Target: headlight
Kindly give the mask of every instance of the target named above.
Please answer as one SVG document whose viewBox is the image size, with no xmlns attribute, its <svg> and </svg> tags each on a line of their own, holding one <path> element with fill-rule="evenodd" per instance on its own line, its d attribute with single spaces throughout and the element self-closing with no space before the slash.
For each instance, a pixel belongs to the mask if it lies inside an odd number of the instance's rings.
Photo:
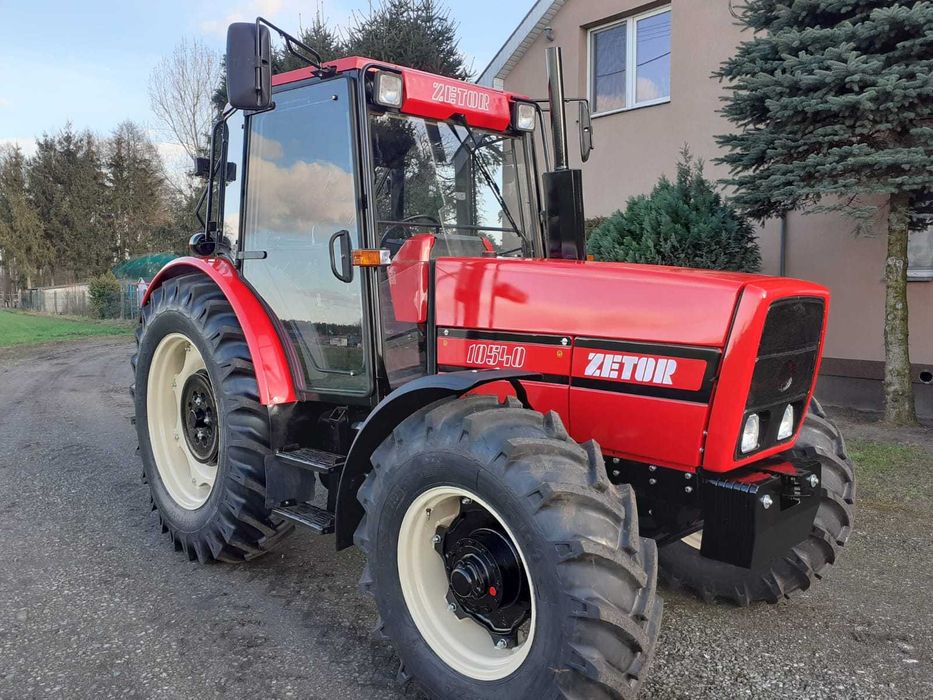
<svg viewBox="0 0 933 700">
<path fill-rule="evenodd" d="M 513 112 L 513 127 L 518 130 L 523 131 L 533 131 L 535 127 L 536 108 L 534 104 L 525 102 L 515 102 Z"/>
<path fill-rule="evenodd" d="M 789 404 L 785 409 L 778 429 L 777 440 L 783 440 L 789 438 L 793 434 L 794 424 L 794 410 L 793 406 Z"/>
<path fill-rule="evenodd" d="M 382 106 L 400 108 L 403 100 L 403 80 L 400 74 L 383 71 L 379 71 L 375 73 L 374 81 L 373 98 L 376 103 Z"/>
<path fill-rule="evenodd" d="M 741 453 L 747 453 L 756 449 L 759 444 L 760 422 L 759 416 L 754 413 L 748 416 L 744 425 L 741 440 L 740 447 Z"/>
</svg>

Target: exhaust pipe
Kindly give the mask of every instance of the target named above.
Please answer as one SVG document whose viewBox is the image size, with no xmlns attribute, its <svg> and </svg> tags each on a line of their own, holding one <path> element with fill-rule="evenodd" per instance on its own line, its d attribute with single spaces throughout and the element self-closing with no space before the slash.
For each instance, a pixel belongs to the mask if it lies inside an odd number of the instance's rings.
<svg viewBox="0 0 933 700">
<path fill-rule="evenodd" d="M 561 47 L 547 47 L 546 56 L 550 118 L 554 152 L 554 162 L 556 170 L 564 170 L 568 168 L 567 157 L 568 148 L 567 143 L 562 60 Z"/>
<path fill-rule="evenodd" d="M 546 50 L 550 116 L 554 153 L 555 170 L 543 174 L 543 185 L 545 201 L 547 257 L 558 259 L 585 260 L 585 246 L 582 177 L 582 170 L 568 168 L 568 156 L 561 48 L 549 46 Z"/>
</svg>

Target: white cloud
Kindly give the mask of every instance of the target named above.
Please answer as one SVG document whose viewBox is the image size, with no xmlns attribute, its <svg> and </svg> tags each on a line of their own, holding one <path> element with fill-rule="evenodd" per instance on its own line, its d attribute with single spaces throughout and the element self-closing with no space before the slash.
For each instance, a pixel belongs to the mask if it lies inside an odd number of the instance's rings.
<svg viewBox="0 0 933 700">
<path fill-rule="evenodd" d="M 329 236 L 336 228 L 346 227 L 355 220 L 355 195 L 353 175 L 333 163 L 297 161 L 285 168 L 269 160 L 263 159 L 250 162 L 250 190 L 262 203 L 262 227 L 267 230 L 293 233 L 298 231 Z"/>
<path fill-rule="evenodd" d="M 9 101 L 5 99 L 1 98 L 0 99 L 0 109 L 4 108 L 9 106 Z"/>
</svg>

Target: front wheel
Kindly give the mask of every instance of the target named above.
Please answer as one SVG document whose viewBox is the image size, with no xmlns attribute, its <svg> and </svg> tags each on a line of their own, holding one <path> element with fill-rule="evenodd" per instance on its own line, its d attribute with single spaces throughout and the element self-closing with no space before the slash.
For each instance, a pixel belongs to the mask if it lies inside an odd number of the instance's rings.
<svg viewBox="0 0 933 700">
<path fill-rule="evenodd" d="M 656 593 L 656 550 L 653 542 L 639 538 L 634 497 L 630 487 L 609 484 L 595 443 L 582 447 L 571 441 L 556 414 L 543 415 L 491 397 L 472 397 L 433 404 L 405 420 L 373 455 L 373 470 L 358 493 L 366 513 L 354 540 L 368 558 L 361 585 L 375 597 L 382 620 L 379 628 L 393 641 L 402 660 L 402 677 L 414 679 L 432 698 L 573 697 L 622 698 L 635 696 L 653 655 L 663 607 Z"/>
<path fill-rule="evenodd" d="M 814 449 L 822 467 L 823 494 L 809 537 L 777 558 L 762 571 L 753 571 L 703 557 L 701 553 L 702 530 L 660 548 L 661 578 L 674 587 L 683 587 L 707 601 L 722 600 L 740 605 L 762 601 L 773 603 L 798 591 L 807 589 L 836 559 L 838 551 L 847 541 L 852 529 L 856 487 L 853 465 L 847 454 L 843 438 L 835 424 L 829 419 L 815 398 L 811 403 L 797 442 L 792 451 L 804 455 L 808 448 Z"/>
</svg>

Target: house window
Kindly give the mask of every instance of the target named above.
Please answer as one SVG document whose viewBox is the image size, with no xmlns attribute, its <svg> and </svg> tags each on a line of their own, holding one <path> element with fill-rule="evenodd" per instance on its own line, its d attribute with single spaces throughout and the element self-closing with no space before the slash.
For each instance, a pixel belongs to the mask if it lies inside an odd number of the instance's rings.
<svg viewBox="0 0 933 700">
<path fill-rule="evenodd" d="M 910 234 L 908 244 L 908 268 L 907 272 L 908 280 L 915 281 L 933 281 L 933 226 L 923 231 L 915 231 Z"/>
<path fill-rule="evenodd" d="M 670 96 L 671 10 L 668 6 L 591 29 L 589 35 L 589 97 L 594 114 L 602 114 L 669 101 Z"/>
</svg>

